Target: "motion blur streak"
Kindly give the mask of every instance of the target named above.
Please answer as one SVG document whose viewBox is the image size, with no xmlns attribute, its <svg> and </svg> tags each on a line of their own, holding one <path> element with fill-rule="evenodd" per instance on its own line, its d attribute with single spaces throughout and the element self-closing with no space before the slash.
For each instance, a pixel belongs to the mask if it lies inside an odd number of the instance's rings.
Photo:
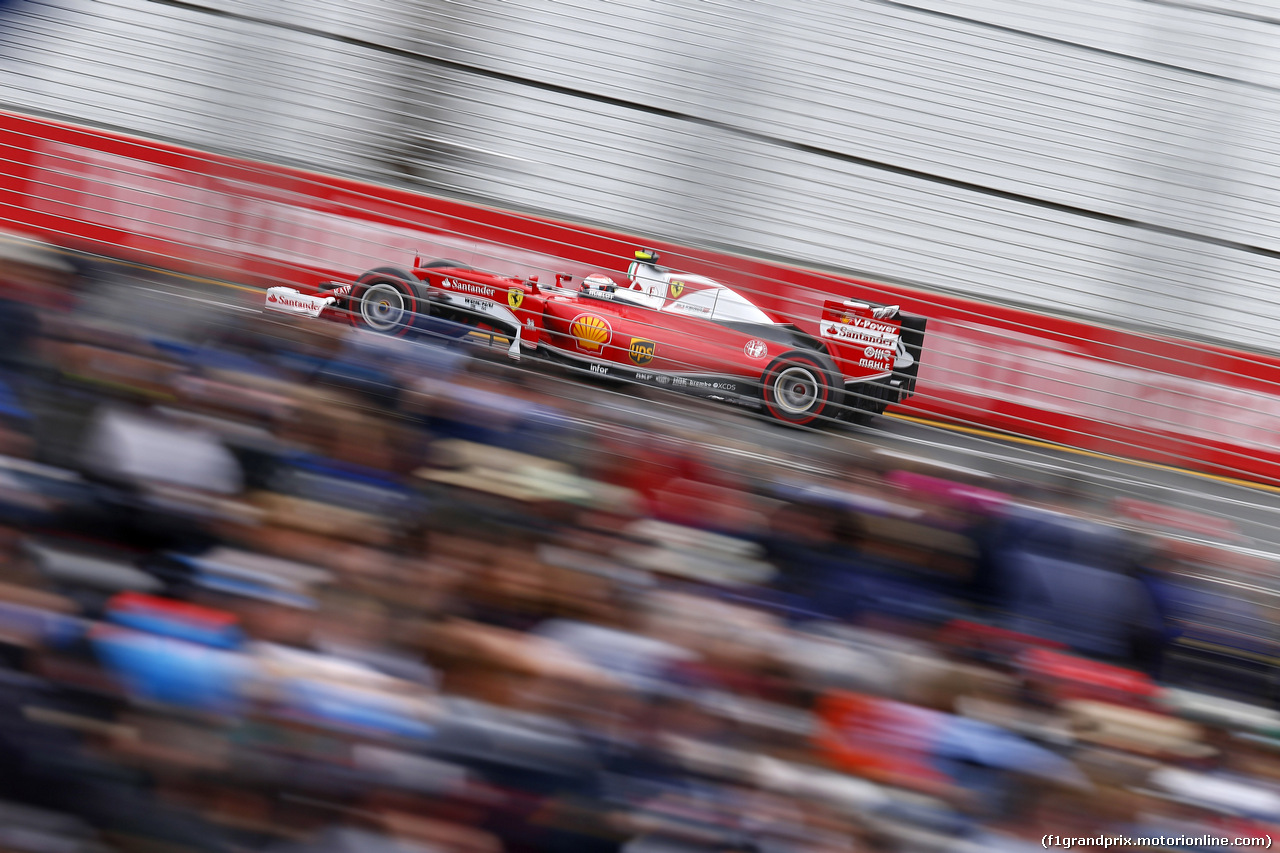
<svg viewBox="0 0 1280 853">
<path fill-rule="evenodd" d="M 261 314 L 259 290 L 82 255 L 7 236 L 0 262 L 4 287 L 0 427 L 0 745 L 5 845 L 12 850 L 405 850 L 910 850 L 1028 844 L 1046 834 L 1260 834 L 1275 831 L 1280 811 L 1261 785 L 1274 772 L 1272 690 L 1277 660 L 1276 508 L 1262 493 L 1030 450 L 980 440 L 943 447 L 904 426 L 860 434 L 788 431 L 693 400 L 599 388 L 508 361 L 505 346 L 381 337 L 343 325 Z"/>
<path fill-rule="evenodd" d="M 70 245 L 271 284 L 283 280 L 307 287 L 327 278 L 353 276 L 379 258 L 406 258 L 415 252 L 544 276 L 567 270 L 579 275 L 619 266 L 633 248 L 625 236 L 592 227 L 414 194 L 13 114 L 0 114 L 0 140 L 11 173 L 0 183 L 0 214 L 6 222 Z M 1105 452 L 1275 483 L 1280 482 L 1280 439 L 1268 414 L 1280 376 L 1280 360 L 1186 341 L 1094 325 L 906 288 L 679 247 L 669 256 L 709 269 L 759 302 L 801 322 L 812 321 L 812 308 L 828 295 L 844 294 L 898 303 L 931 319 L 919 394 L 910 404 L 921 413 Z"/>
<path fill-rule="evenodd" d="M 1159 328 L 1272 351 L 1280 304 L 1272 291 L 1280 251 L 1273 230 L 1278 78 L 1269 45 L 1276 23 L 1214 5 L 1087 0 L 1071 5 L 986 0 L 817 4 L 684 2 L 412 3 L 378 0 L 297 3 L 28 0 L 12 9 L 2 33 L 6 71 L 0 101 L 194 145 L 526 207 L 693 243 L 727 245 L 957 292 Z"/>
<path fill-rule="evenodd" d="M 24 0 L 0 4 L 0 216 L 0 322 L 0 849 L 7 851 L 218 851 L 222 853 L 723 853 L 1031 850 L 1048 838 L 1271 837 L 1280 829 L 1280 463 L 1276 200 L 1276 20 L 1264 5 L 1113 0 L 851 0 L 841 3 L 474 0 Z M 549 283 L 627 268 L 638 242 L 796 321 L 816 323 L 824 297 L 882 299 L 929 318 L 913 415 L 803 430 L 652 387 L 576 375 L 520 347 L 522 287 L 491 287 L 513 328 L 467 327 L 425 310 L 401 339 L 357 329 L 361 312 L 315 308 L 330 282 L 352 304 L 364 269 L 449 261 Z M 626 337 L 633 364 L 692 365 L 699 340 L 667 350 L 641 327 Z M 577 332 L 597 348 L 616 331 L 587 310 Z M 395 277 L 380 282 L 388 331 L 398 331 Z M 790 378 L 796 408 L 821 385 Z M 734 348 L 762 359 L 774 338 Z M 272 294 L 297 315 L 265 313 Z M 453 283 L 463 304 L 483 287 Z"/>
</svg>

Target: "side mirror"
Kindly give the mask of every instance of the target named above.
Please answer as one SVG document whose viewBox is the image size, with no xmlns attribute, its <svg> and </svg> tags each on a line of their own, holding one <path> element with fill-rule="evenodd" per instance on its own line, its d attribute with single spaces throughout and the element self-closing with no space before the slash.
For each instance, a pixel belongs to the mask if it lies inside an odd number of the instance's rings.
<svg viewBox="0 0 1280 853">
<path fill-rule="evenodd" d="M 558 287 L 572 282 L 574 277 L 569 274 L 556 274 L 556 281 Z"/>
</svg>

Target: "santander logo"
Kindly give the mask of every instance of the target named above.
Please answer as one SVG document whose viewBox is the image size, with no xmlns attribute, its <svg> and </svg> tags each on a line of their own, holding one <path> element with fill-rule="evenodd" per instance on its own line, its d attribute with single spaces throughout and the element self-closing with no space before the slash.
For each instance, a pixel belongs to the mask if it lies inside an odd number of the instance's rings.
<svg viewBox="0 0 1280 853">
<path fill-rule="evenodd" d="M 268 299 L 268 301 L 290 307 L 312 309 L 316 307 L 316 301 L 301 298 L 277 297 L 273 293 Z"/>
<path fill-rule="evenodd" d="M 265 303 L 268 308 L 276 310 L 304 313 L 311 316 L 318 316 L 323 309 L 337 300 L 331 296 L 326 297 L 314 296 L 300 293 L 290 288 L 271 288 L 266 295 Z"/>
</svg>

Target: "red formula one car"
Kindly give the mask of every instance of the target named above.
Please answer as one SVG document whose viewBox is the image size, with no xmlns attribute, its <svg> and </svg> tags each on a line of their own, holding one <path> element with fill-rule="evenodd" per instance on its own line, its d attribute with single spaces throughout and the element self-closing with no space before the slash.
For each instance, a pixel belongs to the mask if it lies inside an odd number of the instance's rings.
<svg viewBox="0 0 1280 853">
<path fill-rule="evenodd" d="M 853 301 L 825 300 L 819 326 L 810 333 L 758 307 L 744 295 L 706 277 L 660 268 L 656 252 L 640 249 L 622 285 L 604 274 L 589 275 L 575 288 L 569 275 L 557 275 L 555 285 L 541 284 L 534 278 L 509 278 L 449 261 L 415 262 L 413 269 L 378 268 L 349 284 L 328 283 L 316 297 L 287 288 L 270 288 L 266 307 L 302 314 L 345 316 L 358 326 L 389 335 L 404 335 L 425 317 L 482 327 L 509 337 L 511 355 L 535 354 L 578 369 L 622 380 L 674 389 L 764 410 L 776 420 L 797 425 L 877 414 L 913 394 L 924 338 L 925 320 L 889 306 Z"/>
</svg>

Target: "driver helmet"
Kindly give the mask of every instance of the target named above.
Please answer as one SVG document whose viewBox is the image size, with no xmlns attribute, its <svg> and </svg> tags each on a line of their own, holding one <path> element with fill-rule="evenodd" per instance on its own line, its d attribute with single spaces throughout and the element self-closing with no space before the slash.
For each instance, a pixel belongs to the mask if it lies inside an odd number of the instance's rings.
<svg viewBox="0 0 1280 853">
<path fill-rule="evenodd" d="M 583 293 L 603 293 L 612 294 L 616 292 L 617 286 L 613 279 L 607 276 L 600 274 L 592 274 L 583 279 L 582 286 Z"/>
</svg>

